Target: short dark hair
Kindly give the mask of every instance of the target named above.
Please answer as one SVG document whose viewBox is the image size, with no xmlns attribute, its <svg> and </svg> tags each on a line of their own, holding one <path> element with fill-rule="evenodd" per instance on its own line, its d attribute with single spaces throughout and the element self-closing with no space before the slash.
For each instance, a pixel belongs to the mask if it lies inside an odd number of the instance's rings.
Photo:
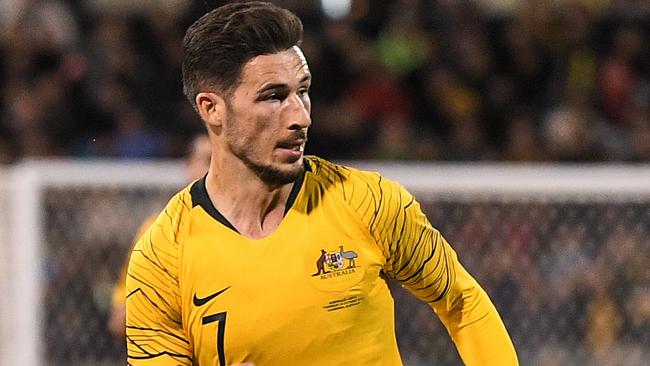
<svg viewBox="0 0 650 366">
<path fill-rule="evenodd" d="M 301 44 L 303 35 L 303 26 L 299 18 L 290 11 L 266 2 L 253 1 L 232 3 L 217 8 L 205 14 L 188 28 L 183 40 L 183 49 L 184 53 L 182 67 L 183 91 L 192 105 L 196 108 L 195 96 L 205 87 L 213 88 L 227 96 L 234 90 L 239 83 L 244 65 L 253 58 L 257 56 L 277 53 Z"/>
</svg>

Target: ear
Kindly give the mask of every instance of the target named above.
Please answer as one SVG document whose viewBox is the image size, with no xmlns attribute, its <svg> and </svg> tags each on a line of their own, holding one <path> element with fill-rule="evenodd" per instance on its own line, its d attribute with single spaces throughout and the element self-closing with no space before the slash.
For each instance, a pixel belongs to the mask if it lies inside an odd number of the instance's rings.
<svg viewBox="0 0 650 366">
<path fill-rule="evenodd" d="M 199 115 L 208 126 L 213 127 L 221 127 L 226 114 L 226 105 L 224 99 L 218 94 L 211 92 L 202 92 L 197 94 L 195 101 Z"/>
</svg>

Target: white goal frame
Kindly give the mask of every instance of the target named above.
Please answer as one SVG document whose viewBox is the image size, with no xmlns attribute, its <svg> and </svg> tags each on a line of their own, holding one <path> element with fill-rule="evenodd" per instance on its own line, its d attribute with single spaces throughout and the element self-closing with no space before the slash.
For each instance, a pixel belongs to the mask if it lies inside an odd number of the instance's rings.
<svg viewBox="0 0 650 366">
<path fill-rule="evenodd" d="M 3 316 L 0 325 L 2 329 L 0 341 L 0 365 L 46 366 L 47 362 L 43 358 L 43 340 L 39 338 L 43 322 L 42 295 L 42 263 L 40 259 L 44 243 L 43 230 L 43 192 L 46 187 L 117 187 L 121 186 L 134 187 L 182 187 L 185 175 L 182 165 L 178 162 L 125 161 L 84 161 L 43 160 L 39 161 L 27 161 L 14 166 L 8 174 L 10 185 L 5 189 L 9 196 L 9 222 L 7 256 L 5 271 L 5 281 L 0 287 L 7 289 L 6 301 L 0 304 Z"/>
<path fill-rule="evenodd" d="M 10 262 L 9 246 L 10 248 L 9 232 L 11 228 L 9 205 L 11 181 L 11 169 L 0 166 L 0 295 L 0 334 L 0 365 L 10 365 L 6 361 L 3 356 L 11 352 L 10 349 L 11 343 L 9 343 L 11 335 L 8 328 L 13 314 L 9 312 L 10 302 L 8 294 L 10 281 L 9 278 L 10 272 L 8 267 Z"/>
<path fill-rule="evenodd" d="M 46 366 L 47 362 L 43 358 L 43 340 L 39 338 L 42 321 L 42 273 L 41 252 L 44 244 L 43 229 L 43 192 L 46 187 L 148 187 L 167 188 L 182 187 L 185 180 L 184 168 L 180 161 L 109 161 L 37 160 L 23 162 L 0 170 L 0 262 L 0 365 Z M 472 163 L 468 164 L 351 161 L 342 164 L 369 170 L 378 171 L 388 178 L 399 182 L 419 197 L 433 195 L 472 200 L 498 199 L 502 201 L 523 200 L 568 200 L 573 202 L 598 201 L 650 202 L 650 164 L 530 165 Z"/>
</svg>

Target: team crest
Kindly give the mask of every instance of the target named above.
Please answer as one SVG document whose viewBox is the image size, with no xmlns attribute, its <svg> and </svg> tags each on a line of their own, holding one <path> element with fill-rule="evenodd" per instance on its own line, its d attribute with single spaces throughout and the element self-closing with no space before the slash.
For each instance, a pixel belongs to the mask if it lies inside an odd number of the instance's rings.
<svg viewBox="0 0 650 366">
<path fill-rule="evenodd" d="M 336 273 L 341 271 L 354 272 L 354 268 L 356 268 L 355 260 L 358 256 L 356 252 L 352 250 L 345 251 L 341 244 L 338 251 L 330 252 L 323 249 L 320 250 L 320 255 L 316 261 L 316 267 L 317 271 L 311 276 L 325 275 L 331 273 Z"/>
<path fill-rule="evenodd" d="M 333 246 L 325 245 L 320 247 L 316 246 L 306 254 L 304 262 L 306 273 L 312 285 L 321 290 L 328 291 L 343 291 L 358 285 L 364 276 L 364 267 L 363 254 L 357 247 L 340 244 Z"/>
<path fill-rule="evenodd" d="M 343 266 L 343 258 L 340 253 L 336 252 L 338 253 L 327 253 L 325 262 L 330 269 L 337 270 L 341 269 Z"/>
</svg>

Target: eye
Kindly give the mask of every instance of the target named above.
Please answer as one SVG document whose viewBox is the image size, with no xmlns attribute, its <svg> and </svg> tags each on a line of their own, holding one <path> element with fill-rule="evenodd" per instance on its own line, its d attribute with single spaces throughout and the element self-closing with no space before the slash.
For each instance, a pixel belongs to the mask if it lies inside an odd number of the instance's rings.
<svg viewBox="0 0 650 366">
<path fill-rule="evenodd" d="M 279 90 L 281 91 L 276 91 L 269 94 L 267 100 L 276 101 L 281 101 L 285 100 L 288 96 L 288 92 L 283 90 Z"/>
</svg>

